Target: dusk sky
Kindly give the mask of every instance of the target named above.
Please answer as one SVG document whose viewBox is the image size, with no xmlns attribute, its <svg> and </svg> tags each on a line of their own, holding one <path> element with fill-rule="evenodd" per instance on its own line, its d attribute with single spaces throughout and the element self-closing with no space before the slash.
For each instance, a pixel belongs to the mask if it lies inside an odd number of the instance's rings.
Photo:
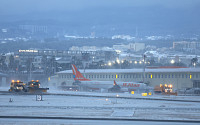
<svg viewBox="0 0 200 125">
<path fill-rule="evenodd" d="M 30 12 L 39 12 L 58 11 L 79 11 L 85 9 L 95 8 L 106 7 L 110 7 L 114 8 L 117 7 L 144 7 L 144 8 L 148 6 L 162 6 L 170 9 L 171 8 L 185 9 L 196 8 L 199 12 L 198 6 L 200 5 L 200 1 L 198 0 L 0 0 L 0 13 L 1 15 L 20 14 L 26 14 Z"/>
</svg>

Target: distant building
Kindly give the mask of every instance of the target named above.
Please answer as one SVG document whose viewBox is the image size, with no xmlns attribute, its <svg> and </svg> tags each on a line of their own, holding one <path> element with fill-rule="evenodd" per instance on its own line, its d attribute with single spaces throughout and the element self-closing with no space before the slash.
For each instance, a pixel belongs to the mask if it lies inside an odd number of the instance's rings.
<svg viewBox="0 0 200 125">
<path fill-rule="evenodd" d="M 113 45 L 113 49 L 123 51 L 128 51 L 126 50 L 135 51 L 136 52 L 141 51 L 145 49 L 145 44 L 143 43 L 130 43 L 127 45 L 122 44 L 120 45 Z"/>
<path fill-rule="evenodd" d="M 19 29 L 24 30 L 31 31 L 33 33 L 38 32 L 42 32 L 47 33 L 47 26 L 43 26 L 33 25 L 21 25 L 20 24 Z"/>
<path fill-rule="evenodd" d="M 7 80 L 7 75 L 0 72 L 0 86 L 6 86 Z"/>
<path fill-rule="evenodd" d="M 182 41 L 178 42 L 173 42 L 173 49 L 178 50 L 191 49 L 200 49 L 200 42 L 193 42 Z"/>
<path fill-rule="evenodd" d="M 200 88 L 200 69 L 198 68 L 157 68 L 155 69 L 146 69 L 145 74 L 145 83 L 153 87 L 157 85 L 163 84 L 172 85 L 174 90 L 186 88 Z M 143 69 L 93 69 L 89 69 L 85 70 L 86 71 L 80 70 L 81 73 L 84 73 L 85 77 L 92 80 L 107 81 L 114 81 L 135 82 L 139 82 L 143 81 Z M 73 78 L 72 70 L 65 70 L 67 71 L 58 72 L 57 75 L 52 77 L 51 80 L 53 80 L 48 82 L 53 85 L 60 86 L 63 82 L 67 83 L 67 86 L 71 86 L 74 81 L 74 76 Z"/>
</svg>

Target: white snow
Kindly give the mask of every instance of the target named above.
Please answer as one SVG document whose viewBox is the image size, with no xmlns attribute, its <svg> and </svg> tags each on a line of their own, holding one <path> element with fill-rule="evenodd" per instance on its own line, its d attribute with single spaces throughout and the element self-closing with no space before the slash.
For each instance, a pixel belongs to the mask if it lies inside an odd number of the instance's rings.
<svg viewBox="0 0 200 125">
<path fill-rule="evenodd" d="M 133 95 L 126 93 L 102 93 L 84 92 L 62 91 L 54 90 L 50 89 L 49 93 L 62 94 L 62 95 L 42 95 L 43 101 L 36 101 L 36 95 L 20 95 L 16 94 L 0 95 L 0 116 L 30 116 L 63 117 L 81 117 L 86 118 L 84 117 L 91 118 L 89 117 L 98 118 L 113 118 L 144 119 L 175 120 L 200 120 L 200 107 L 199 102 L 179 102 L 175 101 L 153 100 L 145 100 L 131 98 L 131 99 L 118 98 L 121 97 L 130 97 L 153 98 L 164 98 L 175 99 L 200 100 L 199 97 L 183 97 L 179 96 L 175 97 L 169 96 L 159 96 L 155 95 L 146 97 L 143 97 L 139 94 Z M 85 97 L 81 96 L 82 95 L 106 96 L 108 97 Z M 109 98 L 109 96 L 114 96 L 117 98 Z M 9 103 L 10 98 L 14 101 Z M 70 94 L 73 96 L 64 95 L 65 94 Z M 80 96 L 74 96 L 75 95 L 80 95 Z M 119 95 L 119 97 L 115 96 Z"/>
</svg>

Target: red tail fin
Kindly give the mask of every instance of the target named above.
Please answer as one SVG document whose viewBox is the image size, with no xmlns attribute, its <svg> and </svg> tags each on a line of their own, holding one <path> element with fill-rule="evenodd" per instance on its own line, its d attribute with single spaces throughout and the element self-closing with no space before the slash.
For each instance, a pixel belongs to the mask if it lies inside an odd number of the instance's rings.
<svg viewBox="0 0 200 125">
<path fill-rule="evenodd" d="M 114 85 L 113 83 L 114 86 L 117 85 L 116 81 L 114 79 Z"/>
<path fill-rule="evenodd" d="M 77 67 L 73 64 L 72 65 L 72 70 L 73 72 L 74 80 L 83 81 L 90 81 L 90 80 L 85 78 L 80 72 Z"/>
</svg>

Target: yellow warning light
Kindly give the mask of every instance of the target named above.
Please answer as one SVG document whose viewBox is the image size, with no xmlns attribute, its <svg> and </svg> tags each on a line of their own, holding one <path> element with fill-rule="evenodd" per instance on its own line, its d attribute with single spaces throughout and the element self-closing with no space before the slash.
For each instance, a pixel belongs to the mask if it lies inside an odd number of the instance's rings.
<svg viewBox="0 0 200 125">
<path fill-rule="evenodd" d="M 15 82 L 13 79 L 12 82 Z"/>
<path fill-rule="evenodd" d="M 171 83 L 170 85 L 168 85 L 169 88 L 173 88 L 172 87 Z"/>
<path fill-rule="evenodd" d="M 118 75 L 116 75 L 116 78 L 118 78 Z"/>
<path fill-rule="evenodd" d="M 192 75 L 190 75 L 190 79 L 192 79 Z"/>
<path fill-rule="evenodd" d="M 134 94 L 134 91 L 131 91 L 131 94 Z"/>
<path fill-rule="evenodd" d="M 149 91 L 148 95 L 152 95 L 151 91 L 150 93 Z"/>
<path fill-rule="evenodd" d="M 142 93 L 142 96 L 147 96 L 147 93 Z"/>
</svg>

